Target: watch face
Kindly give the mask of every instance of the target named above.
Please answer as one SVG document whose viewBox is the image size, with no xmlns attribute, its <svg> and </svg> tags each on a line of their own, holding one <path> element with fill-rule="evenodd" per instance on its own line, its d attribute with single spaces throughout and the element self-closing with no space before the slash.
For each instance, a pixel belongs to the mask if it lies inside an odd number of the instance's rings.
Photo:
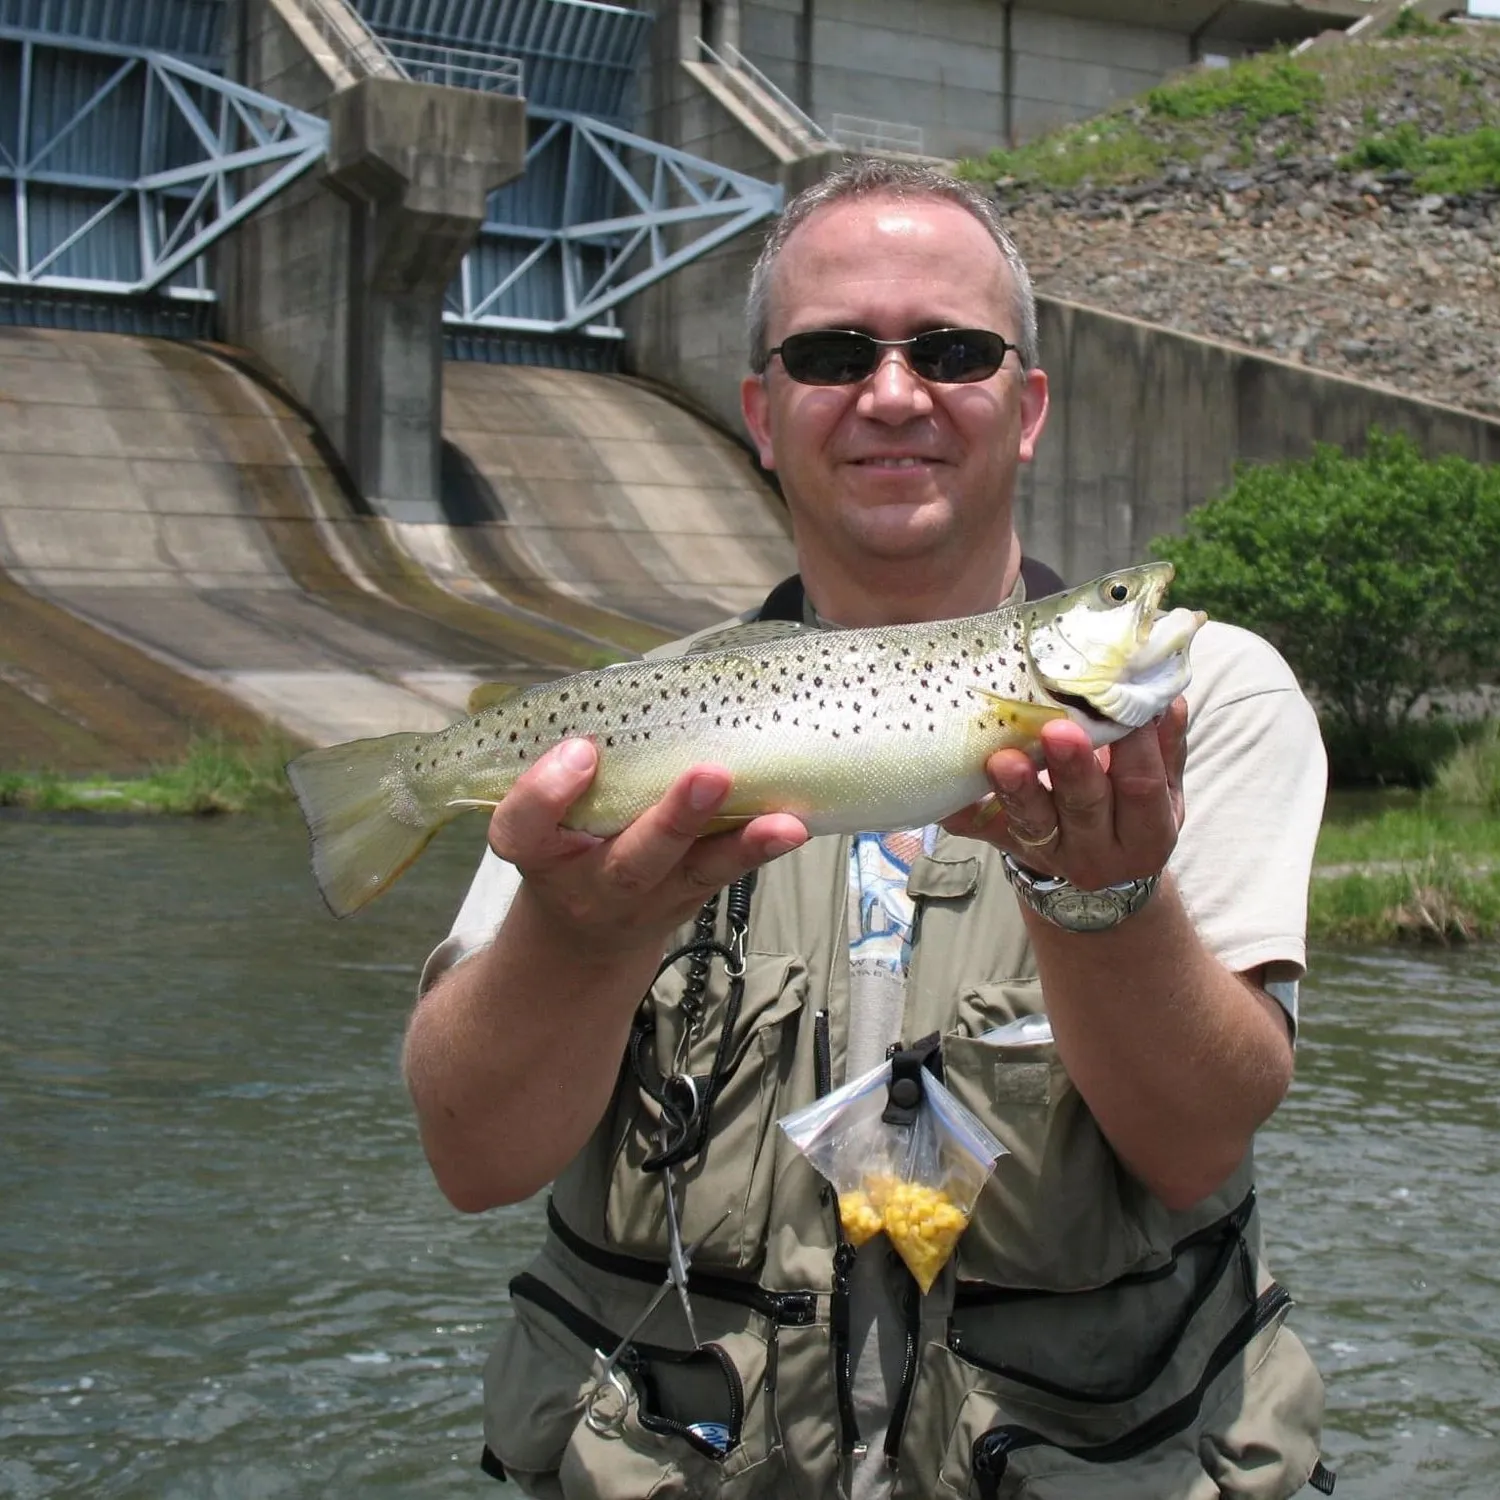
<svg viewBox="0 0 1500 1500">
<path fill-rule="evenodd" d="M 1057 892 L 1051 897 L 1049 914 L 1055 922 L 1072 930 L 1083 931 L 1103 930 L 1117 925 L 1125 913 L 1124 905 L 1118 896 L 1110 890 L 1091 891 L 1071 888 Z"/>
</svg>

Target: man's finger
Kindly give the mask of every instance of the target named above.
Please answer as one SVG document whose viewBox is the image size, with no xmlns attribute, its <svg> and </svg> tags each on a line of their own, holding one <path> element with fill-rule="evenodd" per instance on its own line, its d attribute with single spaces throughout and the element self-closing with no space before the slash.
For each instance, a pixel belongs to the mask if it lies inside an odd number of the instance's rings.
<svg viewBox="0 0 1500 1500">
<path fill-rule="evenodd" d="M 745 828 L 699 839 L 682 863 L 682 876 L 687 885 L 700 893 L 722 888 L 749 871 L 789 852 L 807 841 L 808 831 L 797 817 L 786 814 L 768 814 L 753 819 Z"/>
<path fill-rule="evenodd" d="M 660 883 L 681 863 L 685 854 L 704 833 L 729 795 L 732 777 L 723 766 L 705 765 L 692 768 L 674 782 L 660 802 L 648 810 L 615 837 L 603 863 L 606 874 L 620 888 L 629 891 L 650 889 Z"/>
<path fill-rule="evenodd" d="M 572 805 L 583 795 L 594 777 L 598 761 L 596 746 L 584 739 L 567 739 L 548 751 L 516 781 L 492 815 L 489 833 L 490 848 L 501 858 L 519 864 L 529 855 L 559 846 L 559 825 Z M 587 835 L 572 836 L 564 829 L 563 847 L 589 841 Z"/>
<path fill-rule="evenodd" d="M 1179 697 L 1170 705 L 1157 724 L 1158 741 L 1169 781 L 1174 788 L 1180 788 L 1184 774 L 1187 748 L 1187 726 L 1188 712 L 1185 698 Z"/>
<path fill-rule="evenodd" d="M 1058 824 L 1050 793 L 1038 778 L 1036 769 L 1028 757 L 1018 750 L 1002 750 L 991 757 L 986 766 L 986 772 L 994 789 L 995 801 L 981 823 L 977 819 L 970 825 L 974 831 L 970 836 L 990 838 L 997 842 L 1024 844 L 1029 840 L 1048 839 Z"/>
<path fill-rule="evenodd" d="M 1159 855 L 1162 863 L 1175 845 L 1177 828 L 1172 789 L 1160 739 L 1154 726 L 1147 726 L 1116 742 L 1110 779 L 1113 785 L 1115 834 L 1121 847 L 1151 862 Z"/>
<path fill-rule="evenodd" d="M 1066 839 L 1074 845 L 1096 841 L 1100 836 L 1111 832 L 1111 783 L 1098 762 L 1091 744 L 1081 732 L 1067 734 L 1043 732 L 1043 744 L 1055 808 Z"/>
</svg>

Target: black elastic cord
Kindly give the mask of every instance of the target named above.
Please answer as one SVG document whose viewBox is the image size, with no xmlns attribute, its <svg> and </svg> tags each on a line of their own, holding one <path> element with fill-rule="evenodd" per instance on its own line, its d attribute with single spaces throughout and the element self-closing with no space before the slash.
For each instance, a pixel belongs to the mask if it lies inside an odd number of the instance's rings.
<svg viewBox="0 0 1500 1500">
<path fill-rule="evenodd" d="M 695 1027 L 702 1018 L 712 958 L 722 958 L 729 983 L 714 1056 L 707 1075 L 672 1074 L 663 1078 L 655 1067 L 652 1044 L 656 1027 L 654 1004 L 648 992 L 633 1026 L 629 1049 L 631 1068 L 643 1093 L 655 1103 L 662 1120 L 662 1146 L 642 1161 L 644 1171 L 659 1171 L 695 1158 L 706 1144 L 713 1104 L 733 1074 L 730 1059 L 744 992 L 745 949 L 755 871 L 738 879 L 727 891 L 726 942 L 714 939 L 719 903 L 717 893 L 699 911 L 691 941 L 665 956 L 656 976 L 686 958 L 689 966 L 680 1007 L 685 1027 Z"/>
</svg>

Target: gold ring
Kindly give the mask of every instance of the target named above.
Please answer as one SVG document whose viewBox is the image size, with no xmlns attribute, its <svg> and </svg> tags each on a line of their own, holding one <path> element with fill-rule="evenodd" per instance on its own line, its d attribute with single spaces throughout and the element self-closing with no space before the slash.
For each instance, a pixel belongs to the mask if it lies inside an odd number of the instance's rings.
<svg viewBox="0 0 1500 1500">
<path fill-rule="evenodd" d="M 1060 836 L 1060 825 L 1054 825 L 1053 829 L 1044 837 L 1035 839 L 1025 837 L 1015 830 L 1011 829 L 1011 836 L 1014 842 L 1028 849 L 1040 849 L 1052 844 Z"/>
</svg>

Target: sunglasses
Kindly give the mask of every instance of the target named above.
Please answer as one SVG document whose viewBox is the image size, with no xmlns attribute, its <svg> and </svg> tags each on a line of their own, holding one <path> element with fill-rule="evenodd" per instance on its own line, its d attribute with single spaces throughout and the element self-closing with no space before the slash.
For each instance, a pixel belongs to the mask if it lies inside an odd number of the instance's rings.
<svg viewBox="0 0 1500 1500">
<path fill-rule="evenodd" d="M 819 386 L 854 385 L 868 378 L 878 368 L 884 349 L 901 348 L 912 371 L 923 380 L 941 384 L 960 384 L 986 380 L 997 372 L 1009 352 L 1018 351 L 1018 346 L 989 330 L 943 328 L 924 332 L 905 339 L 879 339 L 855 330 L 817 329 L 791 335 L 769 352 L 767 359 L 779 355 L 787 374 L 798 383 Z"/>
</svg>

